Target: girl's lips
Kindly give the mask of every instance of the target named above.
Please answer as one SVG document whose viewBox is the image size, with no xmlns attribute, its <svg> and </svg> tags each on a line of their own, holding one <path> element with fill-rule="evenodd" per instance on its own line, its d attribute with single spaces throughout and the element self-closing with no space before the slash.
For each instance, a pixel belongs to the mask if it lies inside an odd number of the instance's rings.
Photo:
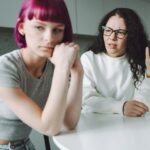
<svg viewBox="0 0 150 150">
<path fill-rule="evenodd" d="M 43 45 L 42 47 L 48 48 L 52 48 L 54 46 L 50 46 L 44 45 L 46 46 Z"/>
<path fill-rule="evenodd" d="M 54 49 L 54 47 L 45 46 L 41 46 L 45 49 L 49 49 L 47 50 L 51 49 Z"/>
</svg>

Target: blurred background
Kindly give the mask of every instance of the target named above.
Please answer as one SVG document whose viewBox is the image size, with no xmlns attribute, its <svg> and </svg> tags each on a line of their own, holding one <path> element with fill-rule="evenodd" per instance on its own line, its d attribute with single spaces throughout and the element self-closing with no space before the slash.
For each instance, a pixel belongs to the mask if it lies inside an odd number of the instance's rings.
<svg viewBox="0 0 150 150">
<path fill-rule="evenodd" d="M 73 27 L 74 37 L 74 41 L 80 45 L 81 49 L 80 54 L 81 54 L 88 49 L 87 48 L 91 43 L 94 39 L 97 34 L 97 31 L 98 25 L 102 17 L 109 11 L 117 7 L 126 7 L 134 9 L 139 15 L 141 18 L 145 27 L 147 33 L 150 38 L 150 0 L 65 0 L 66 4 L 67 4 L 71 19 Z M 22 0 L 0 0 L 0 55 L 2 55 L 13 50 L 18 48 L 14 40 L 13 34 L 13 30 Z M 33 130 L 32 135 L 31 133 L 31 138 L 33 142 L 36 146 L 37 150 L 45 150 L 44 141 L 43 136 Z M 54 150 L 58 150 L 57 146 L 54 144 L 51 137 L 49 137 L 51 145 L 51 149 Z"/>
</svg>

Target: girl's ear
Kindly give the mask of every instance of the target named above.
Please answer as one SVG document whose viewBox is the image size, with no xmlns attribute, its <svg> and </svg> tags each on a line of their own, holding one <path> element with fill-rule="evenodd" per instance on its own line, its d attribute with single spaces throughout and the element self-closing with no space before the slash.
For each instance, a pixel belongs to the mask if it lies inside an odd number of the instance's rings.
<svg viewBox="0 0 150 150">
<path fill-rule="evenodd" d="M 19 23 L 18 27 L 18 31 L 23 37 L 25 35 L 24 30 L 23 24 L 24 25 L 23 23 Z"/>
</svg>

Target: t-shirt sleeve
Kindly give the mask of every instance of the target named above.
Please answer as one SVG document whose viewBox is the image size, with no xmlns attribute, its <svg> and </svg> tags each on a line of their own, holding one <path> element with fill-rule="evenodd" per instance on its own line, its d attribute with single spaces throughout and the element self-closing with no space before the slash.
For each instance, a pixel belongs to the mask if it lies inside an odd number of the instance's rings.
<svg viewBox="0 0 150 150">
<path fill-rule="evenodd" d="M 0 87 L 20 87 L 19 76 L 17 66 L 12 62 L 8 59 L 4 57 L 5 58 L 1 58 L 0 61 Z"/>
</svg>

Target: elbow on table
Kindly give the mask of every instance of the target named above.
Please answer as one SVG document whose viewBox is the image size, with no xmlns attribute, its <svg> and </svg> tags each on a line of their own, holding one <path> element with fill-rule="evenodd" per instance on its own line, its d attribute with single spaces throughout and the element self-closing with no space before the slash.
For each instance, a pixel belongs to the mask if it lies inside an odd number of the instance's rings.
<svg viewBox="0 0 150 150">
<path fill-rule="evenodd" d="M 50 127 L 52 128 L 44 129 L 42 130 L 41 133 L 48 136 L 55 136 L 59 134 L 60 134 L 61 130 L 61 127 L 56 127 L 58 128 L 54 127 Z M 77 124 L 77 122 L 75 123 L 69 123 L 65 124 L 66 129 L 69 130 L 74 130 L 76 128 Z"/>
<path fill-rule="evenodd" d="M 76 128 L 78 121 L 72 121 L 64 123 L 66 128 L 69 130 L 74 130 Z"/>
<path fill-rule="evenodd" d="M 80 114 L 75 115 L 74 116 L 68 115 L 65 119 L 64 117 L 64 122 L 63 122 L 65 127 L 69 130 L 74 130 L 76 127 L 78 123 L 80 118 Z"/>
<path fill-rule="evenodd" d="M 42 128 L 42 129 L 41 133 L 48 136 L 54 136 L 59 134 L 61 130 L 61 127 L 59 126 L 55 127 L 57 126 L 52 126 L 50 127 L 46 127 Z"/>
<path fill-rule="evenodd" d="M 60 133 L 60 129 L 52 129 L 44 131 L 44 133 L 42 134 L 49 136 L 54 136 L 59 134 Z"/>
<path fill-rule="evenodd" d="M 44 130 L 42 134 L 49 136 L 55 136 L 59 134 L 60 134 L 61 130 L 61 128 L 50 128 L 52 129 Z M 76 128 L 77 124 L 78 123 L 72 123 L 65 125 L 65 126 L 67 130 L 74 130 Z"/>
</svg>

